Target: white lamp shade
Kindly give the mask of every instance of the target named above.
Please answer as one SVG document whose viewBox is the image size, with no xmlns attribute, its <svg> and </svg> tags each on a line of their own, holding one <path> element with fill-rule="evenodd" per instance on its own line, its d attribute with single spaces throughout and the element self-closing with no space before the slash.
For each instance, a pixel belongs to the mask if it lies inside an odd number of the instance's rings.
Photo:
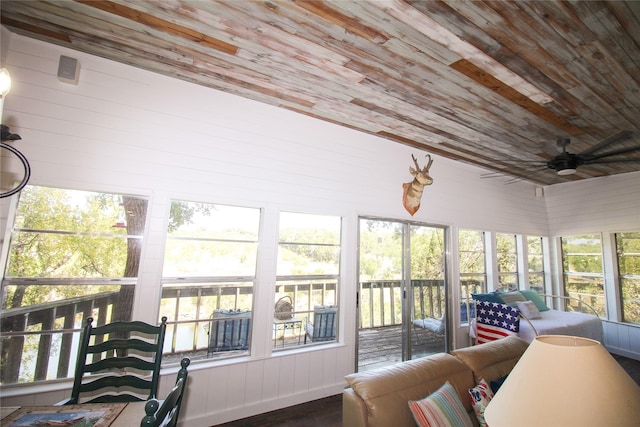
<svg viewBox="0 0 640 427">
<path fill-rule="evenodd" d="M 487 407 L 484 415 L 489 427 L 502 427 L 599 426 L 640 426 L 640 388 L 618 363 L 598 341 L 577 337 L 554 335 L 541 335 L 532 342 Z"/>
</svg>

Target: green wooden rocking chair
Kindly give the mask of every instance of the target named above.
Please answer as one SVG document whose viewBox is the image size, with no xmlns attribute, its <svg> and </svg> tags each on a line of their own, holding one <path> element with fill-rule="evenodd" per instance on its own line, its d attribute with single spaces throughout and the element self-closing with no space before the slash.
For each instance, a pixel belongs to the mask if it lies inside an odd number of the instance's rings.
<svg viewBox="0 0 640 427">
<path fill-rule="evenodd" d="M 160 325 L 156 326 L 139 321 L 124 322 L 120 321 L 97 327 L 92 327 L 93 318 L 88 318 L 80 340 L 73 387 L 71 397 L 59 403 L 59 405 L 86 403 L 100 403 L 144 401 L 156 397 L 158 385 L 167 318 L 163 317 Z"/>
</svg>

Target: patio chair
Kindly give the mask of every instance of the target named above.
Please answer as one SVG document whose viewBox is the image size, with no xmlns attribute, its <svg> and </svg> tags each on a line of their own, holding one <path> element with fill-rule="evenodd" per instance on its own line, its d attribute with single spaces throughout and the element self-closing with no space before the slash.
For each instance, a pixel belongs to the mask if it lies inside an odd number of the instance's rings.
<svg viewBox="0 0 640 427">
<path fill-rule="evenodd" d="M 86 324 L 81 336 L 71 397 L 57 404 L 61 405 L 87 403 L 103 403 L 144 401 L 156 397 L 158 385 L 167 318 L 163 317 L 160 325 L 156 326 L 139 321 L 124 322 L 118 321 L 98 327 L 92 327 L 93 318 L 86 318 Z"/>
<path fill-rule="evenodd" d="M 187 378 L 188 374 L 187 369 L 190 363 L 190 358 L 183 358 L 181 361 L 181 368 L 178 372 L 175 385 L 161 404 L 157 399 L 152 399 L 147 402 L 145 406 L 145 415 L 141 422 L 141 427 L 176 427 L 177 421 L 183 398 L 186 387 Z"/>
<path fill-rule="evenodd" d="M 314 313 L 313 322 L 310 322 L 308 316 L 305 320 L 305 336 L 304 343 L 307 344 L 307 336 L 312 342 L 336 340 L 337 306 L 315 306 Z"/>
<path fill-rule="evenodd" d="M 209 341 L 207 355 L 217 352 L 239 350 L 248 350 L 249 346 L 249 334 L 251 327 L 251 311 L 215 309 L 207 332 L 209 335 Z"/>
</svg>

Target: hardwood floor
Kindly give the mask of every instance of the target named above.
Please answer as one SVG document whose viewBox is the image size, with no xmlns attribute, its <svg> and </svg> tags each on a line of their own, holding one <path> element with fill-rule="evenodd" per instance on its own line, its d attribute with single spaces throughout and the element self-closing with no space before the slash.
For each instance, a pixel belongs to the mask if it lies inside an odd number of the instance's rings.
<svg viewBox="0 0 640 427">
<path fill-rule="evenodd" d="M 342 427 L 342 395 L 340 394 L 290 407 L 231 422 L 218 425 L 217 427 Z"/>
<path fill-rule="evenodd" d="M 219 425 L 215 427 L 342 427 L 342 396 L 341 394 L 294 406 Z M 615 355 L 614 357 L 631 377 L 640 385 L 640 361 Z"/>
</svg>

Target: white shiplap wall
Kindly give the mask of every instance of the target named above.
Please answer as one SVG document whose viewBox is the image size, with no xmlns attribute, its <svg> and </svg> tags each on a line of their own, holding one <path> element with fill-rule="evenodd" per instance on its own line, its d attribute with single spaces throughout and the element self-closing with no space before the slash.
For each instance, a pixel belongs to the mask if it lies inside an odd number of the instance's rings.
<svg viewBox="0 0 640 427">
<path fill-rule="evenodd" d="M 563 236 L 582 233 L 605 232 L 636 231 L 640 228 L 640 172 L 622 174 L 572 183 L 551 186 L 545 189 L 545 195 L 549 217 L 549 231 L 551 236 Z"/>
<path fill-rule="evenodd" d="M 12 34 L 4 65 L 11 73 L 14 85 L 5 103 L 4 122 L 24 138 L 18 145 L 33 165 L 31 184 L 145 195 L 150 198 L 150 213 L 134 313 L 139 319 L 153 322 L 157 317 L 165 229 L 170 199 L 183 199 L 263 208 L 263 235 L 266 248 L 260 260 L 256 296 L 254 340 L 250 357 L 220 364 L 193 364 L 183 416 L 190 426 L 208 426 L 340 392 L 344 386 L 343 376 L 354 370 L 357 215 L 369 215 L 405 219 L 410 217 L 401 206 L 401 183 L 410 180 L 411 153 L 423 163 L 424 153 L 389 141 L 316 120 L 312 118 Z M 271 323 L 275 269 L 275 240 L 278 214 L 281 210 L 338 215 L 344 217 L 340 343 L 297 353 L 271 353 Z M 547 189 L 545 198 L 535 198 L 534 186 L 523 182 L 504 186 L 504 180 L 480 179 L 481 170 L 436 156 L 430 172 L 436 182 L 425 190 L 422 206 L 414 220 L 457 227 L 538 235 L 549 235 L 548 212 L 558 211 L 553 191 Z M 3 393 L 3 405 L 49 404 L 67 397 L 69 384 L 62 384 L 57 391 Z M 80 60 L 80 78 L 77 87 L 57 81 L 56 74 L 60 54 Z M 162 381 L 160 395 L 166 393 L 175 376 L 168 371 Z M 2 216 L 6 219 L 8 202 L 3 200 Z"/>
<path fill-rule="evenodd" d="M 550 235 L 554 237 L 568 236 L 585 233 L 603 233 L 603 241 L 607 241 L 608 233 L 631 231 L 640 231 L 640 172 L 606 177 L 573 183 L 552 186 L 545 189 L 545 195 L 549 217 L 549 225 Z M 604 340 L 607 347 L 612 352 L 640 360 L 640 327 L 616 322 L 621 317 L 614 304 L 610 303 L 607 315 L 609 320 L 604 322 Z M 608 299 L 615 298 L 616 286 L 614 279 L 618 273 L 608 271 L 605 264 L 605 288 Z M 555 279 L 561 284 L 560 270 Z"/>
</svg>

